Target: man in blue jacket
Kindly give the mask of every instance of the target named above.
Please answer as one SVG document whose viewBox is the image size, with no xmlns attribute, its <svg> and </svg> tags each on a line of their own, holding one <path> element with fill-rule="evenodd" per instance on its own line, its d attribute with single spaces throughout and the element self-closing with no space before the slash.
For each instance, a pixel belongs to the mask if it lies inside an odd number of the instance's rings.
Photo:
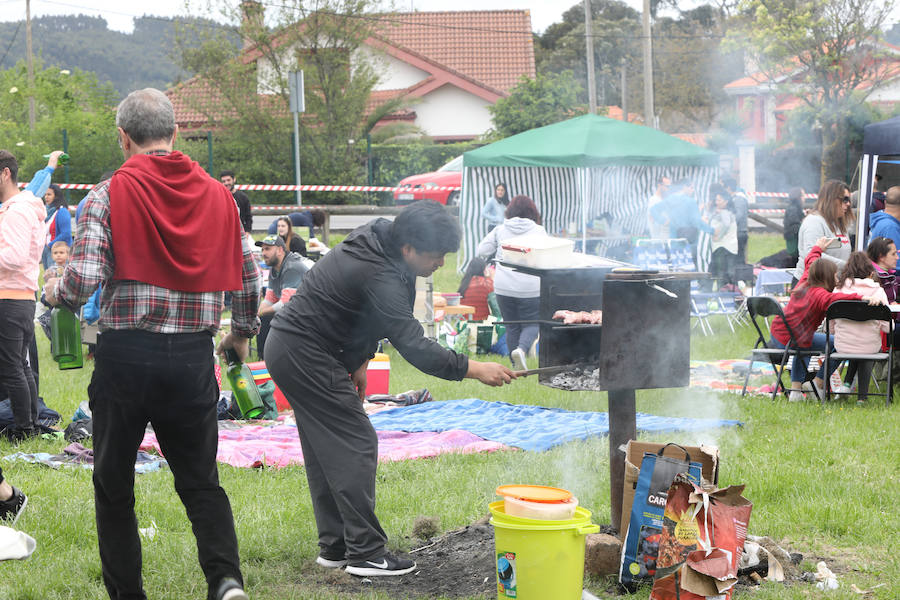
<svg viewBox="0 0 900 600">
<path fill-rule="evenodd" d="M 900 246 L 900 186 L 894 186 L 889 189 L 885 195 L 885 207 L 883 211 L 876 212 L 870 215 L 870 239 L 881 236 L 893 240 L 896 246 Z"/>
</svg>

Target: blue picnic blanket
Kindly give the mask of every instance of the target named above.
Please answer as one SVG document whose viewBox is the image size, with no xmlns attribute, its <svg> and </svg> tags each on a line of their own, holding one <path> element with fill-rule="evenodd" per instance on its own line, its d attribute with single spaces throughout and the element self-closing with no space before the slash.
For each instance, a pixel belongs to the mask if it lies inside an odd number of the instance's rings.
<svg viewBox="0 0 900 600">
<path fill-rule="evenodd" d="M 572 440 L 608 434 L 609 428 L 608 412 L 581 412 L 527 405 L 516 405 L 500 402 L 488 402 L 475 398 L 452 401 L 438 401 L 384 410 L 369 416 L 375 430 L 399 430 L 407 432 L 465 430 L 485 439 L 528 450 L 541 451 Z M 701 419 L 661 416 L 637 413 L 637 430 L 648 432 L 696 431 L 720 427 L 742 425 L 739 420 Z"/>
</svg>

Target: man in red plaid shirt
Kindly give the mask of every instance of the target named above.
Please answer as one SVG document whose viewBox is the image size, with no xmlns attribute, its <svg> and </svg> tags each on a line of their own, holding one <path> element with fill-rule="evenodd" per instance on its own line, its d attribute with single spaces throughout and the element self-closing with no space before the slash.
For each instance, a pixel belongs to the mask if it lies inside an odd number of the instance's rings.
<svg viewBox="0 0 900 600">
<path fill-rule="evenodd" d="M 131 93 L 118 107 L 116 120 L 119 142 L 126 160 L 110 179 L 100 183 L 88 194 L 78 226 L 71 259 L 61 277 L 44 285 L 48 301 L 78 309 L 102 283 L 98 339 L 93 377 L 88 390 L 93 416 L 95 508 L 103 579 L 112 600 L 145 599 L 141 574 L 141 549 L 134 509 L 134 462 L 147 422 L 151 423 L 174 476 L 175 487 L 187 511 L 197 542 L 199 560 L 207 580 L 209 600 L 246 600 L 239 564 L 237 543 L 230 503 L 218 480 L 215 458 L 217 448 L 216 387 L 212 337 L 219 327 L 224 291 L 233 291 L 231 330 L 219 348 L 234 348 L 242 360 L 249 352 L 249 338 L 257 332 L 258 272 L 232 195 L 190 158 L 172 150 L 176 132 L 173 107 L 163 92 L 149 88 Z"/>
</svg>

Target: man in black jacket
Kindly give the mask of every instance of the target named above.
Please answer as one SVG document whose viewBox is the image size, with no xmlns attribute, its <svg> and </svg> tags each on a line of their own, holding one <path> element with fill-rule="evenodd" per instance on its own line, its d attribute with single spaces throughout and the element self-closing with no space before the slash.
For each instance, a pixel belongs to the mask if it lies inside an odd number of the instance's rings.
<svg viewBox="0 0 900 600">
<path fill-rule="evenodd" d="M 441 204 L 423 200 L 408 207 L 392 222 L 379 218 L 355 230 L 305 275 L 304 281 L 287 306 L 273 319 L 265 350 L 269 372 L 290 403 L 296 417 L 319 536 L 318 564 L 330 568 L 346 567 L 347 572 L 361 576 L 402 575 L 415 569 L 414 561 L 385 552 L 386 535 L 375 514 L 375 478 L 378 455 L 376 433 L 362 406 L 366 388 L 366 369 L 380 339 L 387 338 L 406 360 L 423 372 L 452 381 L 471 377 L 494 387 L 510 382 L 515 373 L 501 364 L 471 360 L 428 339 L 413 314 L 416 276 L 428 276 L 443 265 L 444 254 L 458 250 L 460 231 L 457 223 Z"/>
<path fill-rule="evenodd" d="M 253 219 L 250 200 L 246 194 L 239 190 L 235 190 L 234 187 L 236 181 L 234 172 L 230 170 L 223 170 L 220 174 L 219 178 L 221 182 L 232 194 L 239 209 L 240 219 L 243 228 L 248 234 L 252 233 L 252 223 Z"/>
</svg>

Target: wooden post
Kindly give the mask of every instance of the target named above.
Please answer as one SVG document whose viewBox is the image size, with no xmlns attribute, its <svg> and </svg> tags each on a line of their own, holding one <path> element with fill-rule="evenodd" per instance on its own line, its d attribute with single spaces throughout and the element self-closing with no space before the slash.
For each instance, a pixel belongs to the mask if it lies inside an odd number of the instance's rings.
<svg viewBox="0 0 900 600">
<path fill-rule="evenodd" d="M 621 522 L 622 512 L 622 497 L 624 481 L 624 454 L 619 450 L 620 446 L 636 438 L 636 413 L 635 390 L 609 390 L 608 395 L 609 435 L 610 480 L 610 501 L 611 523 L 613 528 L 618 529 Z"/>
<path fill-rule="evenodd" d="M 325 219 L 322 228 L 323 243 L 327 246 L 329 245 L 330 229 L 330 217 L 331 215 L 330 211 L 325 211 Z"/>
</svg>

